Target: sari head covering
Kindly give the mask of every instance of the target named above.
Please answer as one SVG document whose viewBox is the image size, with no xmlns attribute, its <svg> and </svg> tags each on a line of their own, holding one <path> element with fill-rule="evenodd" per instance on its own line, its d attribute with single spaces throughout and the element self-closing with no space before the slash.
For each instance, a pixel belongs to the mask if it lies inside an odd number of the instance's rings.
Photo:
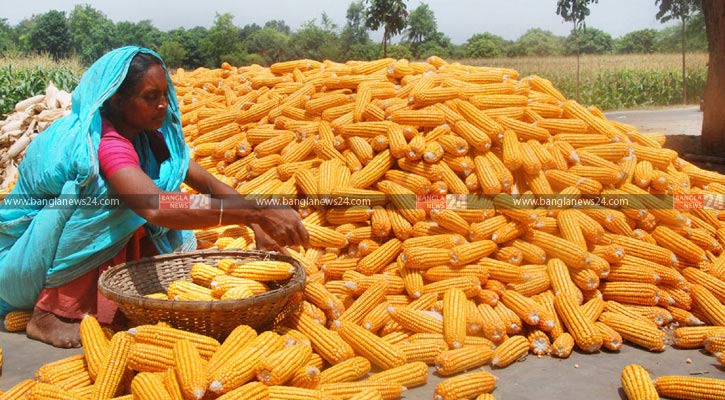
<svg viewBox="0 0 725 400">
<path fill-rule="evenodd" d="M 117 90 L 125 78 L 132 60 L 139 53 L 148 53 L 160 59 L 157 53 L 141 47 L 130 46 L 112 50 L 100 58 L 85 72 L 72 96 L 72 110 L 70 114 L 56 121 L 31 142 L 19 167 L 19 178 L 13 190 L 0 204 L 0 316 L 16 309 L 32 309 L 42 288 L 60 286 L 82 275 L 110 259 L 122 249 L 135 231 L 143 225 L 160 254 L 196 249 L 196 242 L 192 231 L 173 230 L 149 224 L 131 209 L 111 203 L 113 192 L 99 173 L 98 150 L 101 137 L 101 107 Z M 190 157 L 183 136 L 176 94 L 168 72 L 164 65 L 168 86 L 168 108 L 160 131 L 171 155 L 163 161 L 156 161 L 147 135 L 138 135 L 131 141 L 138 152 L 141 167 L 162 191 L 178 191 L 187 173 Z"/>
</svg>

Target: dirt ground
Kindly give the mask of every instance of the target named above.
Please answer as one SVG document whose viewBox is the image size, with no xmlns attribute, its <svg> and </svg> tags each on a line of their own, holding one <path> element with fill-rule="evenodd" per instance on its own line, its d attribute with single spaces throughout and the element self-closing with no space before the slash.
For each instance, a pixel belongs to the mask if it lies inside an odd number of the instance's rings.
<svg viewBox="0 0 725 400">
<path fill-rule="evenodd" d="M 497 399 L 512 400 L 579 400 L 584 399 L 601 400 L 626 398 L 621 388 L 620 375 L 623 367 L 631 363 L 639 363 L 649 370 L 653 377 L 664 375 L 689 375 L 725 379 L 725 369 L 719 365 L 716 359 L 701 350 L 681 350 L 668 346 L 663 353 L 652 353 L 630 345 L 625 345 L 620 352 L 603 351 L 593 354 L 573 353 L 570 358 L 563 360 L 547 357 L 528 356 L 523 360 L 503 369 L 493 370 L 488 366 L 483 368 L 499 378 L 494 393 Z M 701 127 L 702 114 L 694 107 L 648 111 L 633 111 L 608 113 L 608 117 L 637 126 L 642 132 L 663 132 L 669 135 L 667 147 L 674 148 L 683 154 L 697 153 L 697 133 Z M 5 390 L 23 379 L 31 378 L 38 367 L 45 363 L 79 353 L 80 349 L 61 350 L 28 339 L 22 334 L 13 334 L 0 331 L 0 345 L 3 349 L 3 370 L 0 379 L 0 389 Z M 434 374 L 432 367 L 428 383 L 422 387 L 411 388 L 403 394 L 405 399 L 420 400 L 433 398 L 434 386 L 443 379 Z M 674 125 L 661 122 L 670 117 L 677 121 Z"/>
</svg>

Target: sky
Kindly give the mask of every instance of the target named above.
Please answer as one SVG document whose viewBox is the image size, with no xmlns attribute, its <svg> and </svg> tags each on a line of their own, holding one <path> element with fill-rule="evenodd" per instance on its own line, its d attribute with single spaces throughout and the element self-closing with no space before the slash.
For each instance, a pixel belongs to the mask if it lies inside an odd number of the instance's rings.
<svg viewBox="0 0 725 400">
<path fill-rule="evenodd" d="M 307 21 L 315 19 L 319 22 L 323 11 L 340 27 L 344 26 L 346 13 L 351 0 L 105 0 L 64 1 L 52 0 L 0 0 L 0 18 L 5 18 L 12 26 L 26 18 L 52 10 L 71 11 L 76 4 L 88 4 L 102 12 L 115 22 L 149 20 L 162 31 L 199 26 L 209 27 L 213 24 L 216 13 L 232 13 L 237 26 L 255 23 L 262 25 L 269 20 L 282 19 L 294 30 Z M 571 23 L 565 23 L 556 13 L 556 0 L 406 0 L 409 12 L 424 1 L 434 13 L 438 24 L 438 30 L 446 34 L 457 44 L 463 43 L 475 33 L 490 32 L 509 40 L 514 40 L 531 28 L 542 28 L 564 37 L 571 29 Z M 635 30 L 650 28 L 659 29 L 665 26 L 655 19 L 657 8 L 654 0 L 600 0 L 599 4 L 591 5 L 591 15 L 586 19 L 587 26 L 604 30 L 616 38 Z M 371 32 L 371 38 L 378 40 L 382 38 L 382 32 Z"/>
</svg>

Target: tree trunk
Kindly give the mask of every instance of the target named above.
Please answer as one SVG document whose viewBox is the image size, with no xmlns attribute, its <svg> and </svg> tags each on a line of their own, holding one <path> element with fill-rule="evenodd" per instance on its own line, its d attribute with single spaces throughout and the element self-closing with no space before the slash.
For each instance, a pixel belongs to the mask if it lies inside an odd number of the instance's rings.
<svg viewBox="0 0 725 400">
<path fill-rule="evenodd" d="M 722 156 L 725 152 L 725 102 L 725 3 L 721 0 L 703 0 L 703 9 L 705 20 L 709 51 L 708 74 L 707 83 L 704 96 L 704 114 L 702 130 L 702 146 L 704 151 L 713 155 Z"/>
<path fill-rule="evenodd" d="M 682 61 L 682 79 L 683 101 L 683 105 L 688 103 L 687 89 L 686 74 L 686 17 L 684 14 L 681 19 L 682 21 L 681 31 Z"/>
<path fill-rule="evenodd" d="M 580 102 L 579 92 L 580 86 L 580 46 L 578 34 L 578 25 L 576 21 L 574 23 L 574 33 L 576 49 L 576 88 L 575 97 L 577 102 Z"/>
<path fill-rule="evenodd" d="M 386 27 L 384 31 L 383 42 L 384 58 L 387 58 L 387 47 L 388 35 L 388 31 Z"/>
</svg>

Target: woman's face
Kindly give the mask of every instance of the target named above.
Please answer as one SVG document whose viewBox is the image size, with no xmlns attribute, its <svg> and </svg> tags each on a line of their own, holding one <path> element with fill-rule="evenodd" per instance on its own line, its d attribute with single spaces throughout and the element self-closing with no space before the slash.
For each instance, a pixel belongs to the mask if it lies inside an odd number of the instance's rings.
<svg viewBox="0 0 725 400">
<path fill-rule="evenodd" d="M 166 115 L 166 110 L 168 106 L 167 96 L 168 88 L 165 72 L 161 66 L 157 65 L 152 65 L 145 73 L 142 79 L 129 97 L 116 97 L 117 107 L 120 112 L 123 122 L 131 128 L 138 131 L 151 130 L 156 130 L 160 128 Z"/>
</svg>

